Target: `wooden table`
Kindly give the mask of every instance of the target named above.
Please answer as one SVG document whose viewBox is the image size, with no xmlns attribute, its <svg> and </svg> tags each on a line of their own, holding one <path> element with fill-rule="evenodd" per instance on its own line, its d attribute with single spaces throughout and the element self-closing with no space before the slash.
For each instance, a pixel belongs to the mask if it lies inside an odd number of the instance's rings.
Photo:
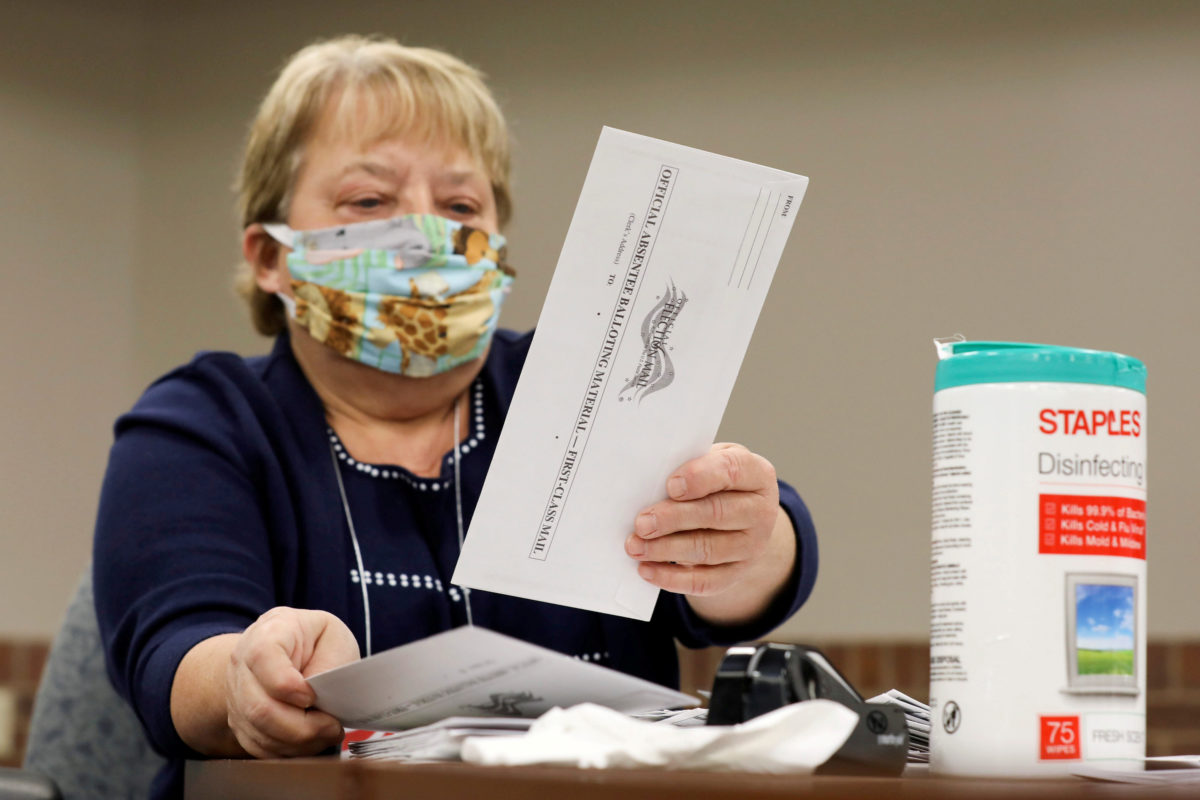
<svg viewBox="0 0 1200 800">
<path fill-rule="evenodd" d="M 1089 800 L 1095 798 L 1154 798 L 1196 796 L 1197 786 L 1172 788 L 1098 783 L 1076 778 L 1056 780 L 998 780 L 929 777 L 922 769 L 898 778 L 866 778 L 823 776 L 791 776 L 640 770 L 591 770 L 546 767 L 490 768 L 457 763 L 408 764 L 374 761 L 347 761 L 332 757 L 269 761 L 227 760 L 190 762 L 186 768 L 186 800 L 241 800 L 245 798 L 288 798 L 294 800 L 408 798 L 436 800 L 696 800 L 777 800 L 781 798 L 817 798 L 824 800 L 911 798 L 917 800 L 988 800 L 992 798 L 1051 798 L 1055 800 Z"/>
</svg>

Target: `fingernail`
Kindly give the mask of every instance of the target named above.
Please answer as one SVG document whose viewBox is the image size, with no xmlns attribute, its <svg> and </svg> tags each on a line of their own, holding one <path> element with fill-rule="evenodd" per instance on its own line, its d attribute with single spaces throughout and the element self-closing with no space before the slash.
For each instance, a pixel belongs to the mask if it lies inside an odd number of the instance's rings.
<svg viewBox="0 0 1200 800">
<path fill-rule="evenodd" d="M 669 496 L 674 497 L 681 497 L 686 493 L 687 487 L 686 480 L 680 476 L 675 476 L 669 479 L 667 486 Z"/>
<path fill-rule="evenodd" d="M 631 536 L 627 539 L 626 546 L 627 553 L 633 556 L 640 556 L 645 554 L 646 547 L 644 541 L 637 536 Z"/>
<path fill-rule="evenodd" d="M 657 531 L 657 521 L 655 513 L 643 513 L 638 516 L 635 521 L 635 530 L 638 536 L 646 537 Z"/>
</svg>

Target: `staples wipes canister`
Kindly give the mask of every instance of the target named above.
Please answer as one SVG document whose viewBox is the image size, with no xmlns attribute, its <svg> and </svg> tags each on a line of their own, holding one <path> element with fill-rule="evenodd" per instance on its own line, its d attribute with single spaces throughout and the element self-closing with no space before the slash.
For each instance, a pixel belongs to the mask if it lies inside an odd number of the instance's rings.
<svg viewBox="0 0 1200 800">
<path fill-rule="evenodd" d="M 940 341 L 934 396 L 931 583 L 931 771 L 944 774 L 1036 777 L 1067 773 L 1084 762 L 1136 769 L 1145 753 L 1146 631 L 1146 438 L 1145 367 L 1138 360 L 1116 353 L 1024 343 Z"/>
</svg>

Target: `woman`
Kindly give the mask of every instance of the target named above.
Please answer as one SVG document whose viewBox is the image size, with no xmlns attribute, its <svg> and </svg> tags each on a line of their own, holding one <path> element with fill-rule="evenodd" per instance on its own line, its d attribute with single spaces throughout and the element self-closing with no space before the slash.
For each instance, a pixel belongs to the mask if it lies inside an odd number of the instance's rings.
<svg viewBox="0 0 1200 800">
<path fill-rule="evenodd" d="M 499 231 L 510 214 L 508 138 L 501 113 L 476 72 L 447 54 L 348 36 L 306 48 L 292 58 L 263 102 L 250 134 L 239 186 L 243 222 L 244 288 L 257 329 L 277 339 L 269 357 L 246 359 L 227 353 L 206 353 L 157 382 L 119 423 L 100 505 L 95 548 L 97 608 L 114 684 L 136 709 L 155 747 L 171 757 L 310 755 L 337 744 L 343 732 L 336 720 L 315 709 L 304 676 L 469 622 L 670 685 L 678 682 L 673 637 L 695 647 L 765 635 L 804 602 L 816 576 L 816 541 L 809 515 L 794 490 L 777 482 L 771 464 L 738 445 L 720 445 L 672 473 L 663 499 L 632 519 L 625 548 L 644 579 L 664 590 L 652 621 L 645 623 L 451 586 L 450 577 L 531 337 L 495 329 L 499 306 L 512 279 Z M 181 761 L 175 760 L 156 784 L 160 797 L 181 793 Z"/>
</svg>

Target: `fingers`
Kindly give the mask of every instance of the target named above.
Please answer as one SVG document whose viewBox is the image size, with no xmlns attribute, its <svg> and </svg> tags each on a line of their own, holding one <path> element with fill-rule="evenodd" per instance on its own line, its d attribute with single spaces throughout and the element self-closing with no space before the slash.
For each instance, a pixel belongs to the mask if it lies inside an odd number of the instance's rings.
<svg viewBox="0 0 1200 800">
<path fill-rule="evenodd" d="M 628 555 L 643 561 L 677 562 L 684 565 L 729 563 L 761 556 L 778 515 L 778 487 L 773 466 L 765 459 L 738 445 L 715 445 L 709 453 L 686 464 L 668 481 L 684 480 L 686 493 L 713 490 L 695 499 L 668 499 L 648 507 L 634 520 L 634 535 L 625 541 Z"/>
<path fill-rule="evenodd" d="M 778 487 L 774 468 L 768 460 L 737 444 L 716 444 L 709 452 L 682 465 L 667 481 L 668 498 L 643 510 L 634 521 L 634 533 L 624 542 L 627 554 L 639 561 L 638 570 L 640 577 L 666 590 L 693 596 L 716 595 L 729 589 L 762 565 L 779 513 Z"/>
<path fill-rule="evenodd" d="M 747 562 L 737 562 L 718 566 L 702 565 L 680 565 L 665 563 L 639 563 L 638 568 L 639 576 L 648 582 L 668 591 L 691 596 L 707 596 L 719 594 L 727 590 L 741 580 L 748 568 Z"/>
<path fill-rule="evenodd" d="M 353 636 L 341 621 L 325 612 L 278 608 L 268 612 L 243 632 L 231 655 L 226 676 L 228 723 L 241 745 L 251 754 L 260 757 L 289 756 L 314 754 L 340 742 L 342 726 L 331 715 L 309 708 L 316 698 L 304 677 L 358 659 L 358 648 Z"/>
<path fill-rule="evenodd" d="M 777 492 L 776 475 L 773 465 L 766 459 L 751 452 L 741 445 L 720 443 L 713 446 L 709 452 L 682 465 L 667 481 L 668 496 L 676 501 L 693 500 L 719 492 L 732 491 L 761 492 L 773 490 Z"/>
<path fill-rule="evenodd" d="M 715 493 L 699 499 L 686 501 L 664 501 L 647 508 L 635 518 L 634 531 L 640 538 L 653 539 L 677 532 L 709 528 L 714 530 L 731 531 L 742 530 L 769 521 L 769 515 L 774 513 L 774 506 L 777 501 L 757 493 L 729 491 Z"/>
<path fill-rule="evenodd" d="M 309 707 L 316 697 L 299 670 L 310 658 L 320 631 L 314 629 L 306 614 L 290 608 L 275 608 L 265 613 L 244 632 L 241 640 L 232 655 L 233 663 L 248 670 L 269 697 L 302 708 Z"/>
<path fill-rule="evenodd" d="M 673 562 L 680 565 L 719 565 L 743 561 L 755 556 L 760 549 L 749 532 L 742 531 L 694 530 L 653 539 L 643 539 L 635 534 L 626 540 L 626 552 L 635 559 L 647 562 Z"/>
<path fill-rule="evenodd" d="M 259 758 L 311 755 L 337 744 L 343 735 L 341 724 L 330 715 L 317 710 L 300 708 L 272 697 L 245 671 L 238 680 L 235 704 L 229 709 L 229 724 L 239 742 L 252 755 Z"/>
<path fill-rule="evenodd" d="M 341 619 L 326 612 L 310 612 L 323 616 L 323 625 L 317 635 L 314 649 L 305 665 L 301 665 L 301 674 L 306 678 L 348 663 L 358 660 L 360 656 L 358 643 L 354 635 Z"/>
</svg>

